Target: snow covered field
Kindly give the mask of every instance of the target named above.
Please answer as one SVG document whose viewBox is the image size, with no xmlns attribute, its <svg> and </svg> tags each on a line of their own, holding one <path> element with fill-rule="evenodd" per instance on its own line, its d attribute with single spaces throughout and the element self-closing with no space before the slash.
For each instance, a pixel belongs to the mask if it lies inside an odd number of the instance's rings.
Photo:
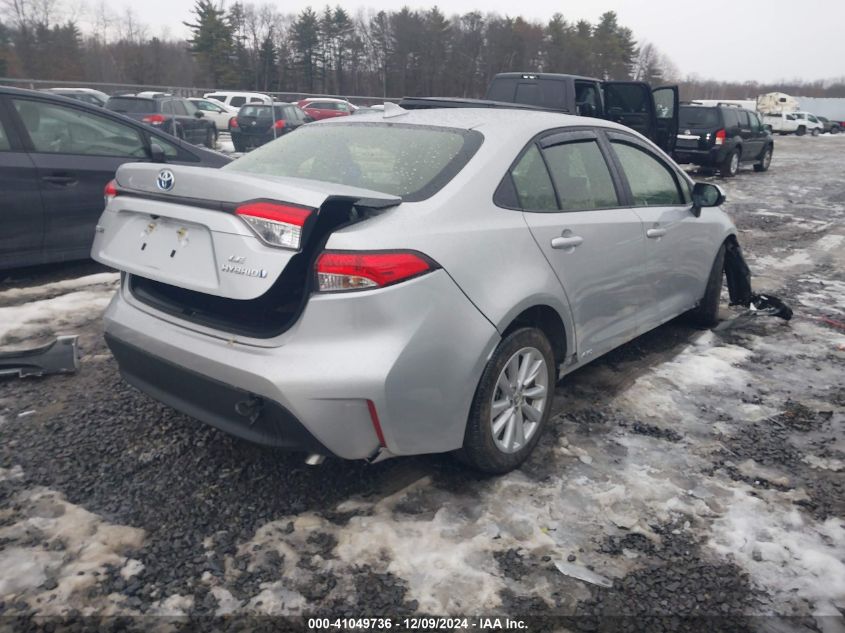
<svg viewBox="0 0 845 633">
<path fill-rule="evenodd" d="M 99 335 L 99 317 L 117 283 L 116 274 L 86 270 L 57 280 L 13 278 L 0 286 L 0 346 L 19 345 L 54 334 L 81 333 L 82 367 L 77 375 L 0 383 L 0 612 L 14 615 L 222 615 L 231 614 L 395 616 L 405 614 L 533 616 L 533 626 L 561 630 L 608 630 L 606 616 L 622 616 L 619 630 L 845 631 L 845 180 L 842 169 L 845 137 L 777 138 L 771 172 L 761 175 L 744 168 L 736 179 L 722 181 L 758 290 L 770 290 L 790 302 L 796 314 L 792 322 L 741 316 L 725 307 L 723 324 L 714 331 L 698 331 L 672 321 L 568 377 L 557 386 L 553 424 L 530 461 L 519 472 L 488 479 L 464 470 L 445 455 L 395 460 L 372 466 L 331 460 L 313 470 L 294 457 L 246 445 L 176 413 L 124 385 Z M 677 620 L 689 616 L 709 616 L 709 620 Z"/>
</svg>

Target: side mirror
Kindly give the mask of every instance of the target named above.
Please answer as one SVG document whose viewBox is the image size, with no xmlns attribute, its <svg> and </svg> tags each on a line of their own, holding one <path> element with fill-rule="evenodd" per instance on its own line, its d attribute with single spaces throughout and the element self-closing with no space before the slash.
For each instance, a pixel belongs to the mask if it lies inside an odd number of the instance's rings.
<svg viewBox="0 0 845 633">
<path fill-rule="evenodd" d="M 152 141 L 150 145 L 150 158 L 152 162 L 158 163 L 162 163 L 166 162 L 166 158 L 164 150 L 160 145 Z"/>
<path fill-rule="evenodd" d="M 196 110 L 194 114 L 195 117 L 198 118 L 203 118 L 204 116 L 203 112 L 199 110 Z"/>
<path fill-rule="evenodd" d="M 692 190 L 693 209 L 696 216 L 699 216 L 701 208 L 719 206 L 725 202 L 726 196 L 723 190 L 717 185 L 710 183 L 700 182 L 696 182 Z"/>
</svg>

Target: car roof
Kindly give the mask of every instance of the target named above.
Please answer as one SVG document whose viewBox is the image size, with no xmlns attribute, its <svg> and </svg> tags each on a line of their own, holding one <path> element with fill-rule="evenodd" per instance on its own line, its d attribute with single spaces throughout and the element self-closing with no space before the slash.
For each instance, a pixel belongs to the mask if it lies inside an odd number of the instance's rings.
<svg viewBox="0 0 845 633">
<path fill-rule="evenodd" d="M 377 111 L 354 117 L 341 117 L 323 120 L 315 123 L 317 125 L 330 125 L 361 124 L 377 122 L 453 128 L 467 130 L 478 130 L 486 134 L 511 134 L 532 136 L 548 129 L 589 126 L 635 133 L 632 129 L 610 121 L 548 111 L 521 110 L 506 108 L 432 108 L 430 109 L 407 110 L 402 115 L 385 117 L 385 111 Z"/>
</svg>

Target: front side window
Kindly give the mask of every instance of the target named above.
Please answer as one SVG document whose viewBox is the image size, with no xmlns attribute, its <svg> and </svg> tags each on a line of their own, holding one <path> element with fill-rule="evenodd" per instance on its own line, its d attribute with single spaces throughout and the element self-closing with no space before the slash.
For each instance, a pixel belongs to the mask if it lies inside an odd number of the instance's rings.
<svg viewBox="0 0 845 633">
<path fill-rule="evenodd" d="M 14 105 L 27 131 L 36 152 L 146 158 L 146 152 L 141 135 L 138 131 L 129 126 L 95 114 L 69 107 L 28 100 L 13 100 Z"/>
<path fill-rule="evenodd" d="M 533 143 L 512 170 L 511 175 L 516 192 L 520 208 L 531 211 L 559 211 L 553 185 L 539 149 Z"/>
<path fill-rule="evenodd" d="M 612 145 L 619 160 L 627 178 L 634 200 L 634 206 L 662 206 L 679 205 L 684 203 L 675 176 L 665 164 L 650 153 L 636 146 L 620 141 L 613 140 Z"/>
<path fill-rule="evenodd" d="M 619 201 L 608 166 L 596 141 L 587 141 L 566 143 L 546 148 L 544 152 L 560 202 L 561 209 L 567 211 L 585 210 L 615 207 L 619 206 Z"/>
<path fill-rule="evenodd" d="M 224 167 L 233 171 L 299 178 L 361 187 L 401 197 L 409 203 L 430 197 L 449 182 L 469 162 L 484 139 L 479 132 L 451 128 L 393 123 L 346 124 L 303 126 L 294 134 L 288 134 L 251 152 Z"/>
</svg>

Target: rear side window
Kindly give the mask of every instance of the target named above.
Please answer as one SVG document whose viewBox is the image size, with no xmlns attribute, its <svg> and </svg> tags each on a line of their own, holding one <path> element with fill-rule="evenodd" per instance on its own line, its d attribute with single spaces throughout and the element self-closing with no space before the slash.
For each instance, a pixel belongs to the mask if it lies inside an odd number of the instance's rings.
<svg viewBox="0 0 845 633">
<path fill-rule="evenodd" d="M 206 98 L 215 100 L 221 102 L 225 102 L 225 97 L 221 95 L 208 95 Z"/>
<path fill-rule="evenodd" d="M 171 103 L 174 114 L 182 116 L 186 116 L 188 114 L 188 110 L 182 102 L 174 99 Z"/>
<path fill-rule="evenodd" d="M 230 105 L 235 107 L 239 107 L 243 106 L 246 102 L 246 98 L 241 96 L 235 96 L 230 99 Z"/>
<path fill-rule="evenodd" d="M 286 177 L 293 177 L 360 187 L 399 196 L 409 202 L 422 200 L 433 195 L 450 181 L 470 160 L 482 143 L 484 137 L 476 131 L 433 126 L 367 122 L 369 123 L 303 126 L 294 134 L 289 134 L 259 148 L 223 167 L 234 171 Z"/>
<path fill-rule="evenodd" d="M 679 108 L 679 126 L 682 128 L 714 128 L 721 125 L 719 118 L 719 114 L 716 108 L 710 108 L 694 106 L 683 106 Z"/>
<path fill-rule="evenodd" d="M 619 201 L 608 166 L 596 141 L 584 141 L 560 144 L 545 149 L 544 153 L 559 197 L 561 210 L 570 211 L 619 207 Z"/>
<path fill-rule="evenodd" d="M 553 186 L 549 174 L 539 150 L 533 143 L 517 164 L 512 170 L 511 175 L 516 192 L 520 208 L 533 211 L 559 211 Z"/>
<path fill-rule="evenodd" d="M 667 206 L 684 204 L 675 176 L 665 164 L 650 153 L 633 145 L 623 142 L 613 140 L 612 144 L 629 184 L 634 200 L 634 206 Z"/>
<path fill-rule="evenodd" d="M 724 126 L 727 128 L 731 128 L 739 126 L 742 126 L 742 121 L 740 115 L 740 110 L 726 108 L 722 110 L 722 115 L 724 122 Z"/>
</svg>

